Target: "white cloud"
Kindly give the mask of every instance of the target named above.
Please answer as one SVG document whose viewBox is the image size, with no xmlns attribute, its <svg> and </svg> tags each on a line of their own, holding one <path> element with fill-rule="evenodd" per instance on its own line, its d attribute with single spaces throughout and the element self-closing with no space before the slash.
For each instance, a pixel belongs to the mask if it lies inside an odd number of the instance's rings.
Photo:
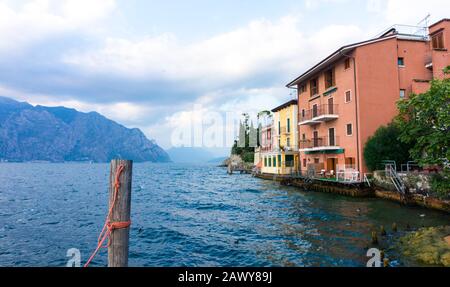
<svg viewBox="0 0 450 287">
<path fill-rule="evenodd" d="M 340 26 L 336 25 L 327 27 L 310 36 L 304 35 L 299 27 L 297 18 L 288 16 L 283 18 L 276 22 L 261 20 L 253 21 L 245 27 L 195 43 L 186 44 L 180 43 L 174 35 L 166 34 L 137 41 L 113 38 L 108 39 L 103 48 L 96 51 L 74 52 L 64 56 L 64 62 L 91 73 L 108 74 L 118 74 L 125 77 L 160 79 L 172 81 L 183 81 L 199 86 L 225 85 L 234 81 L 240 81 L 250 76 L 270 71 L 290 74 L 294 72 L 299 72 L 309 64 L 330 52 L 337 46 L 358 39 L 362 36 L 361 30 L 355 26 Z M 306 54 L 309 58 L 301 58 Z"/>
<path fill-rule="evenodd" d="M 92 32 L 93 23 L 106 17 L 115 7 L 115 0 L 98 0 L 94 1 L 86 0 L 31 0 L 18 3 L 12 3 L 15 1 L 0 0 L 0 39 L 0 53 L 8 52 L 12 52 L 16 49 L 25 48 L 34 43 L 47 37 L 81 29 L 85 32 Z"/>
</svg>

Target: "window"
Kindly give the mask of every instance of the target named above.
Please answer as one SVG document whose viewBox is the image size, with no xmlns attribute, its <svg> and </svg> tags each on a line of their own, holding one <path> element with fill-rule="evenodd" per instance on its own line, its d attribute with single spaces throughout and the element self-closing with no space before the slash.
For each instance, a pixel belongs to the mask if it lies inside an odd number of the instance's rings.
<svg viewBox="0 0 450 287">
<path fill-rule="evenodd" d="M 352 136 L 353 134 L 353 128 L 352 124 L 347 124 L 347 136 Z"/>
<path fill-rule="evenodd" d="M 315 164 L 319 164 L 320 163 L 320 159 L 318 158 L 314 158 L 314 162 Z"/>
<path fill-rule="evenodd" d="M 334 86 L 335 86 L 335 77 L 334 68 L 332 68 L 325 72 L 325 88 L 328 89 Z"/>
<path fill-rule="evenodd" d="M 294 156 L 292 155 L 285 155 L 285 166 L 288 167 L 294 167 Z"/>
<path fill-rule="evenodd" d="M 406 94 L 406 90 L 402 89 L 400 91 L 400 98 L 403 99 L 405 98 Z"/>
<path fill-rule="evenodd" d="M 281 155 L 278 155 L 278 167 L 281 167 L 282 157 Z"/>
<path fill-rule="evenodd" d="M 432 48 L 435 49 L 444 49 L 443 32 L 441 32 L 437 34 L 433 36 L 432 37 Z"/>
<path fill-rule="evenodd" d="M 404 58 L 403 57 L 399 57 L 398 60 L 398 66 L 402 66 L 401 67 L 405 66 Z"/>
<path fill-rule="evenodd" d="M 291 145 L 290 139 L 288 136 L 287 141 L 287 147 L 290 147 Z"/>
<path fill-rule="evenodd" d="M 301 112 L 302 118 L 303 119 L 304 119 L 306 115 L 305 109 L 302 109 L 302 114 Z"/>
<path fill-rule="evenodd" d="M 276 156 L 273 156 L 273 166 L 276 167 L 277 165 L 277 163 Z"/>
<path fill-rule="evenodd" d="M 307 162 L 306 158 L 304 159 L 303 160 L 303 167 L 306 167 L 307 166 Z"/>
<path fill-rule="evenodd" d="M 288 117 L 287 122 L 287 133 L 290 133 L 291 132 L 290 125 L 290 120 Z"/>
<path fill-rule="evenodd" d="M 268 166 L 271 167 L 272 167 L 272 159 L 270 156 L 268 159 Z"/>
<path fill-rule="evenodd" d="M 278 135 L 281 135 L 281 123 L 279 120 L 278 125 Z"/>
<path fill-rule="evenodd" d="M 345 61 L 345 69 L 349 69 L 350 67 L 350 60 L 348 57 Z"/>
<path fill-rule="evenodd" d="M 315 96 L 319 94 L 318 81 L 318 79 L 317 78 L 310 80 L 310 87 L 311 97 Z"/>
<path fill-rule="evenodd" d="M 303 140 L 306 141 L 306 134 L 303 134 L 302 137 Z"/>
<path fill-rule="evenodd" d="M 299 86 L 299 93 L 303 93 L 306 92 L 306 86 L 307 85 L 303 84 Z"/>
<path fill-rule="evenodd" d="M 345 96 L 345 103 L 347 103 L 351 102 L 351 91 L 346 91 Z"/>
<path fill-rule="evenodd" d="M 267 167 L 268 166 L 267 157 L 264 157 L 264 166 Z"/>
<path fill-rule="evenodd" d="M 355 158 L 345 158 L 345 162 L 346 168 L 353 168 L 354 170 L 355 166 L 355 162 L 356 164 Z"/>
</svg>

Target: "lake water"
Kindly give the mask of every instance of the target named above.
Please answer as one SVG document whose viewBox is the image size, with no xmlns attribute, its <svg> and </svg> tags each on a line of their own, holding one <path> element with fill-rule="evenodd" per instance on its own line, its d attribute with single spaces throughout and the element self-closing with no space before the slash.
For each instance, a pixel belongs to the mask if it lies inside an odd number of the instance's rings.
<svg viewBox="0 0 450 287">
<path fill-rule="evenodd" d="M 450 217 L 441 213 L 415 208 L 402 207 L 396 203 L 375 199 L 357 199 L 329 194 L 301 191 L 293 187 L 283 187 L 276 183 L 253 178 L 248 175 L 227 175 L 226 170 L 209 165 L 155 164 L 147 163 L 134 165 L 132 212 L 132 226 L 130 242 L 130 266 L 350 266 L 365 266 L 367 249 L 370 244 L 370 231 L 382 225 L 389 227 L 395 220 L 401 228 L 409 224 L 413 227 L 444 225 L 450 223 Z M 31 164 L 0 164 L 0 266 L 65 266 L 67 260 L 66 253 L 71 247 L 80 249 L 84 263 L 95 247 L 98 234 L 104 222 L 107 211 L 107 197 L 109 164 Z M 106 266 L 106 251 L 102 251 L 91 266 Z M 394 258 L 399 265 L 415 265 L 400 258 Z"/>
</svg>

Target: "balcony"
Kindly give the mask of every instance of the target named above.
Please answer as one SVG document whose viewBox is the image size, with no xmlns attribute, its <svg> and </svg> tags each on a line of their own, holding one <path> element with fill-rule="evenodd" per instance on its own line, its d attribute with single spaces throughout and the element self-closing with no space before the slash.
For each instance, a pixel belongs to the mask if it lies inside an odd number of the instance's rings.
<svg viewBox="0 0 450 287">
<path fill-rule="evenodd" d="M 319 106 L 315 106 L 313 109 L 307 110 L 303 113 L 300 114 L 300 118 L 299 125 L 316 125 L 321 123 L 330 121 L 335 120 L 339 118 L 338 109 L 338 105 L 321 105 Z"/>
<path fill-rule="evenodd" d="M 341 148 L 339 145 L 339 137 L 318 137 L 316 138 L 308 139 L 300 141 L 300 152 L 312 152 L 325 151 L 340 150 Z"/>
</svg>

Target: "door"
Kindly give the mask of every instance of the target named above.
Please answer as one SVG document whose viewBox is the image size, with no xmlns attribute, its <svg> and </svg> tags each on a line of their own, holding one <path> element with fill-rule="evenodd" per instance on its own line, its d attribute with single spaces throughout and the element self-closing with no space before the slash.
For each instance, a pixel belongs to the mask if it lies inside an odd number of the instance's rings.
<svg viewBox="0 0 450 287">
<path fill-rule="evenodd" d="M 335 136 L 335 130 L 334 128 L 330 128 L 329 131 L 329 146 L 334 146 L 336 145 Z"/>
<path fill-rule="evenodd" d="M 328 101 L 328 114 L 333 115 L 334 113 L 334 100 L 333 98 L 329 98 Z"/>
<path fill-rule="evenodd" d="M 318 131 L 314 131 L 313 134 L 313 147 L 319 147 L 319 142 Z"/>
<path fill-rule="evenodd" d="M 329 172 L 333 171 L 333 174 L 336 174 L 337 167 L 338 163 L 338 159 L 336 158 L 329 158 L 327 161 L 327 168 Z"/>
<path fill-rule="evenodd" d="M 318 117 L 318 106 L 317 105 L 313 105 L 313 115 L 312 116 L 313 118 Z"/>
</svg>

